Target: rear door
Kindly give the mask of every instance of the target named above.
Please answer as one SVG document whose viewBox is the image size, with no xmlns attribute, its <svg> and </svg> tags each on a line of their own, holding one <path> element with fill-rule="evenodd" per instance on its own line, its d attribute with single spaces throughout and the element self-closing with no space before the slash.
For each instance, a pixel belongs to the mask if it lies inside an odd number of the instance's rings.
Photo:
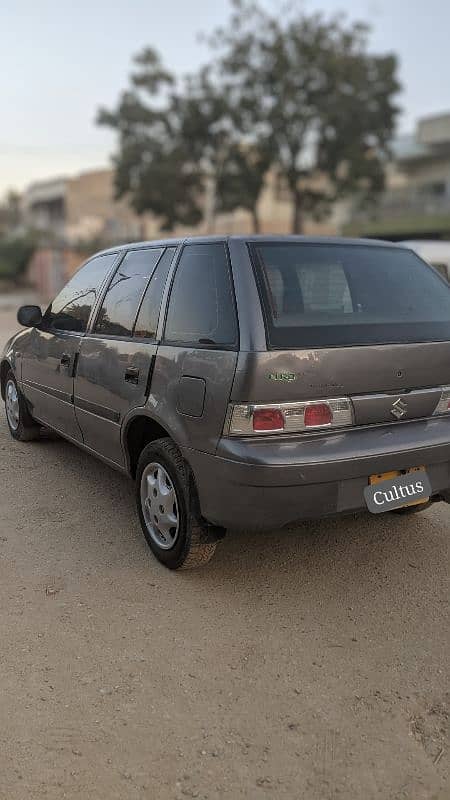
<svg viewBox="0 0 450 800">
<path fill-rule="evenodd" d="M 441 396 L 440 387 L 450 384 L 450 290 L 447 283 L 410 250 L 394 246 L 338 243 L 273 242 L 254 242 L 250 247 L 265 318 L 268 353 L 242 354 L 233 391 L 234 398 L 257 403 L 271 403 L 351 397 L 354 425 L 386 423 L 429 417 L 434 413 Z"/>
<path fill-rule="evenodd" d="M 23 353 L 22 370 L 23 390 L 36 418 L 52 427 L 77 440 L 81 440 L 81 433 L 75 417 L 73 401 L 73 376 L 79 349 L 98 295 L 117 257 L 117 252 L 94 257 L 86 263 L 73 277 L 49 306 L 39 327 L 31 331 Z"/>
<path fill-rule="evenodd" d="M 123 418 L 132 409 L 145 404 L 150 388 L 151 376 L 157 347 L 156 332 L 162 293 L 176 248 L 153 247 L 129 250 L 120 263 L 107 289 L 91 331 L 82 341 L 75 381 L 75 403 L 76 415 L 86 445 L 115 463 L 124 466 L 124 459 L 120 435 Z"/>
<path fill-rule="evenodd" d="M 226 246 L 224 242 L 186 244 L 181 253 L 170 293 L 163 340 L 157 352 L 151 390 L 151 406 L 155 417 L 168 427 L 175 439 L 182 446 L 214 453 L 223 427 L 237 360 L 238 340 L 238 328 L 234 294 Z"/>
</svg>

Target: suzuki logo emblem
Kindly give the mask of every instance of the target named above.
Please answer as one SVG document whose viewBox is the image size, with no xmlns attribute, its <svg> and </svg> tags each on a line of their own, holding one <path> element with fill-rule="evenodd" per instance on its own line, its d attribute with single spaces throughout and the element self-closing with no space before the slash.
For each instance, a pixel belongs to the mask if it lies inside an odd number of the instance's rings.
<svg viewBox="0 0 450 800">
<path fill-rule="evenodd" d="M 390 410 L 391 415 L 398 419 L 403 418 L 406 414 L 408 408 L 406 402 L 402 398 L 398 398 L 393 404 Z"/>
</svg>

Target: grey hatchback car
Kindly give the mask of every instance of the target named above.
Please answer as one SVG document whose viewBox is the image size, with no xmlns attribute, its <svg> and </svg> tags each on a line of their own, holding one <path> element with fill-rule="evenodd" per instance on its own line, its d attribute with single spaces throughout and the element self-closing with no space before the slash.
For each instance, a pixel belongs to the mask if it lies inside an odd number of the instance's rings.
<svg viewBox="0 0 450 800">
<path fill-rule="evenodd" d="M 27 328 L 8 341 L 0 360 L 1 392 L 11 435 L 22 442 L 38 437 L 42 428 L 49 428 L 135 479 L 138 514 L 145 537 L 155 556 L 171 570 L 207 563 L 227 528 L 262 530 L 292 524 L 305 519 L 358 511 L 410 513 L 424 509 L 433 500 L 450 500 L 450 288 L 440 275 L 407 248 L 374 241 L 293 237 L 207 237 L 131 244 L 97 253 L 84 264 L 45 311 L 34 305 L 20 308 L 17 320 Z"/>
</svg>

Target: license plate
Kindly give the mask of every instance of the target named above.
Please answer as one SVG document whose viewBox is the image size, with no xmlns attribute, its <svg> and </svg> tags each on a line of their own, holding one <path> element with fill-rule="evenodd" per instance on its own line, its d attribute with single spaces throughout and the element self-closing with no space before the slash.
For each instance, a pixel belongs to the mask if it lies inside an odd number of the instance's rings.
<svg viewBox="0 0 450 800">
<path fill-rule="evenodd" d="M 393 510 L 398 508 L 425 503 L 429 500 L 432 490 L 430 482 L 424 467 L 416 467 L 405 471 L 393 471 L 370 476 L 368 485 L 364 490 L 364 495 L 369 511 L 376 514 Z"/>
</svg>

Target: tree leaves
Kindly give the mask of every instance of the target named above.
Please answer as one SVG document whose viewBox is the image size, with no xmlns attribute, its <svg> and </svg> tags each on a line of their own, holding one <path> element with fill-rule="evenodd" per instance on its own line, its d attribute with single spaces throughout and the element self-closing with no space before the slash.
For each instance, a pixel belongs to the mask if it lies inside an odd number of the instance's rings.
<svg viewBox="0 0 450 800">
<path fill-rule="evenodd" d="M 283 178 L 290 191 L 293 205 L 293 232 L 301 231 L 303 211 L 318 217 L 337 199 L 356 191 L 372 195 L 383 188 L 384 165 L 398 110 L 393 100 L 399 88 L 396 76 L 396 57 L 392 54 L 377 56 L 367 52 L 367 27 L 361 23 L 347 24 L 337 17 L 328 19 L 321 14 L 309 15 L 288 10 L 285 15 L 270 15 L 257 4 L 242 0 L 234 4 L 235 12 L 230 26 L 215 35 L 215 47 L 222 45 L 221 63 L 247 116 L 247 126 L 266 131 L 272 150 L 271 164 Z"/>
<path fill-rule="evenodd" d="M 163 228 L 170 230 L 177 224 L 194 225 L 204 216 L 206 196 L 212 196 L 211 218 L 220 210 L 231 211 L 241 206 L 251 212 L 255 229 L 259 228 L 258 203 L 268 168 L 274 169 L 289 190 L 292 202 L 292 231 L 300 232 L 305 214 L 322 219 L 337 199 L 358 191 L 362 198 L 373 197 L 384 187 L 384 169 L 398 109 L 393 101 L 400 87 L 396 76 L 397 62 L 394 54 L 375 55 L 368 51 L 368 29 L 363 23 L 347 23 L 341 18 L 298 12 L 294 6 L 282 7 L 279 13 L 271 13 L 252 0 L 235 0 L 229 24 L 217 30 L 209 40 L 215 54 L 209 64 L 180 82 L 165 68 L 156 50 L 147 47 L 135 59 L 129 89 L 121 94 L 116 110 L 101 109 L 97 121 L 118 131 L 118 149 L 115 159 L 117 194 L 128 194 L 137 213 L 149 210 L 159 216 Z"/>
</svg>

